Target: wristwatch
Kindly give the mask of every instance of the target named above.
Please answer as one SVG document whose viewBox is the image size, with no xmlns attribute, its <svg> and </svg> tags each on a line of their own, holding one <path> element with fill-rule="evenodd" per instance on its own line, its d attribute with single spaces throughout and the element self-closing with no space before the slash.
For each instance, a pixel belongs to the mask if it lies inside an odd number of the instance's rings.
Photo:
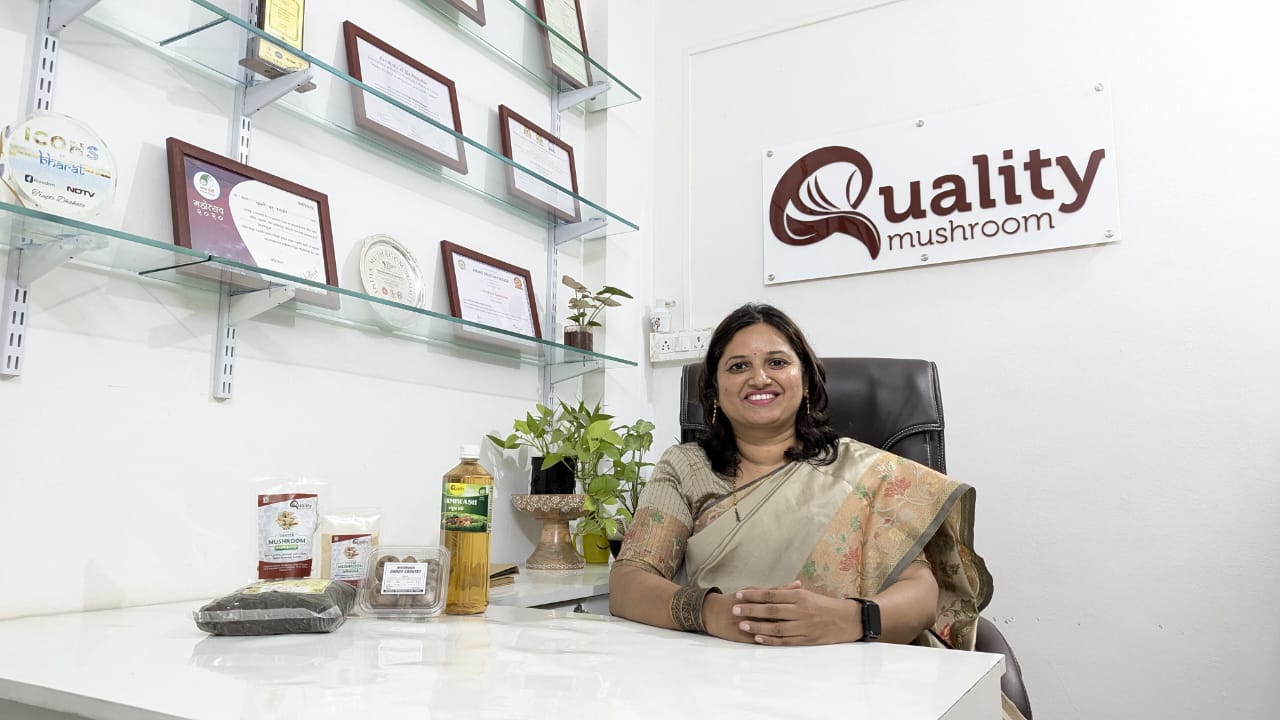
<svg viewBox="0 0 1280 720">
<path fill-rule="evenodd" d="M 872 600 L 861 598 L 850 597 L 846 599 L 859 603 L 861 607 L 861 622 L 863 630 L 863 636 L 856 641 L 861 642 L 869 642 L 877 640 L 880 636 L 882 631 L 880 609 L 878 605 Z"/>
</svg>

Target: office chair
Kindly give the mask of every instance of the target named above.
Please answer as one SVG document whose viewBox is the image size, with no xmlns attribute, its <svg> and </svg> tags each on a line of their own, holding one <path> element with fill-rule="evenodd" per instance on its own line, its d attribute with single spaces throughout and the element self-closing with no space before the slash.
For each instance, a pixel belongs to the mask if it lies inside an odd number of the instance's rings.
<svg viewBox="0 0 1280 720">
<path fill-rule="evenodd" d="M 824 358 L 830 423 L 839 435 L 850 437 L 920 463 L 942 473 L 946 473 L 943 412 L 936 364 L 922 360 L 874 358 Z M 1031 707 L 1016 656 L 996 626 L 979 616 L 975 642 L 975 650 L 1005 655 L 1006 669 L 1001 681 L 1001 689 L 1028 720 L 1032 719 Z M 680 420 L 682 442 L 692 442 L 705 427 L 706 419 L 697 391 L 701 363 L 684 365 L 682 372 Z"/>
</svg>

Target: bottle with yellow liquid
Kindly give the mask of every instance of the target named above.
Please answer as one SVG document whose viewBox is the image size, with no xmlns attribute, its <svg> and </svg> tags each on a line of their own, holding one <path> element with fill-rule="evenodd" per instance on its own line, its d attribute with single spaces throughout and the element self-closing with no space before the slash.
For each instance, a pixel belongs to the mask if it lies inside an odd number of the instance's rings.
<svg viewBox="0 0 1280 720">
<path fill-rule="evenodd" d="M 479 445 L 462 445 L 460 451 L 460 463 L 444 476 L 442 485 L 441 524 L 442 544 L 450 551 L 451 560 L 445 612 L 449 614 L 473 614 L 485 611 L 488 604 L 490 540 L 490 525 L 492 517 L 493 477 L 478 463 Z"/>
</svg>

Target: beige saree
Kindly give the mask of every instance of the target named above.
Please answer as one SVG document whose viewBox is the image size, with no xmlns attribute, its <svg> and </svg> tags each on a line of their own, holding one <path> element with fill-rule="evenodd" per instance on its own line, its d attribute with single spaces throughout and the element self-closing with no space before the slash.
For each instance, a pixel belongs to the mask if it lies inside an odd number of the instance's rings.
<svg viewBox="0 0 1280 720">
<path fill-rule="evenodd" d="M 832 597 L 872 597 L 893 583 L 911 563 L 927 561 L 940 587 L 936 623 L 916 643 L 973 650 L 978 612 L 991 598 L 992 582 L 983 560 L 972 549 L 975 490 L 921 465 L 847 438 L 840 441 L 837 460 L 826 466 L 794 461 L 734 491 L 731 482 L 713 472 L 703 450 L 693 443 L 670 448 L 655 467 L 617 560 L 674 580 L 682 572 L 690 584 L 719 587 L 728 594 L 744 587 L 781 586 L 798 579 L 806 589 Z M 1006 699 L 1006 717 L 1020 717 Z"/>
</svg>

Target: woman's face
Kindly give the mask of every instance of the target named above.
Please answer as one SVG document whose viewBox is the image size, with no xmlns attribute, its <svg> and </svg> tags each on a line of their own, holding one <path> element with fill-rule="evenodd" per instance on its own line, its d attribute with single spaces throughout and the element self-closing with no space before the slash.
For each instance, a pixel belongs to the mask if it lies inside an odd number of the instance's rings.
<svg viewBox="0 0 1280 720">
<path fill-rule="evenodd" d="M 804 380 L 802 367 L 796 353 L 783 335 L 769 324 L 759 323 L 739 330 L 729 342 L 717 366 L 718 400 L 721 412 L 729 419 L 737 435 L 749 430 L 782 431 L 793 429 L 796 415 L 804 396 Z"/>
</svg>

